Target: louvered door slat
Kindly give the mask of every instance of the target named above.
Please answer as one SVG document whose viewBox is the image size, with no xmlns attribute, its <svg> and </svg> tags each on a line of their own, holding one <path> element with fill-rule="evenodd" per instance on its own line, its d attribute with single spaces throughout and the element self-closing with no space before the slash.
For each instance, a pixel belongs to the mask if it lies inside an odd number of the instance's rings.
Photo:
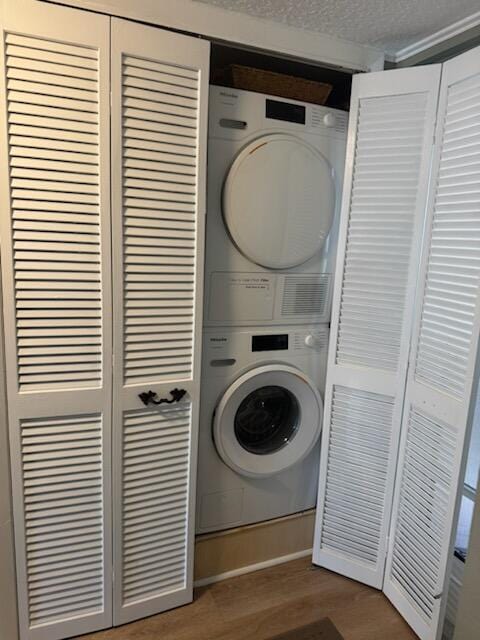
<svg viewBox="0 0 480 640">
<path fill-rule="evenodd" d="M 190 601 L 192 592 L 193 514 L 196 437 L 198 414 L 200 324 L 201 320 L 205 183 L 206 103 L 208 88 L 208 44 L 115 19 L 113 23 L 112 96 L 113 157 L 117 159 L 113 178 L 114 248 L 115 335 L 114 406 L 118 429 L 114 439 L 116 503 L 114 617 L 116 625 Z M 185 389 L 188 396 L 177 405 L 144 408 L 137 394 L 153 390 L 161 398 L 169 398 L 173 388 Z"/>
<path fill-rule="evenodd" d="M 333 309 L 332 329 L 327 378 L 316 530 L 314 544 L 314 562 L 378 588 L 382 585 L 408 354 L 411 322 L 409 307 L 413 299 L 426 196 L 424 189 L 428 174 L 439 78 L 439 67 L 373 74 L 355 78 L 350 116 L 351 141 L 348 153 Z"/>
<path fill-rule="evenodd" d="M 391 538 L 384 591 L 423 640 L 437 639 L 447 598 L 446 576 L 449 558 L 453 556 L 454 525 L 457 495 L 463 484 L 463 455 L 471 420 L 469 415 L 480 331 L 480 192 L 478 185 L 480 158 L 480 66 L 478 49 L 445 64 L 441 89 L 437 133 L 438 143 L 432 173 L 432 187 L 416 303 L 411 366 L 406 394 L 398 479 L 395 494 Z"/>
<path fill-rule="evenodd" d="M 108 85 L 109 23 L 108 18 L 26 0 L 4 5 L 1 102 L 6 125 L 1 142 L 6 154 L 2 169 L 1 249 L 8 393 L 20 630 L 22 640 L 53 640 L 85 633 L 112 624 L 111 564 L 110 477 L 111 384 L 109 366 L 111 358 L 110 299 L 109 122 Z"/>
<path fill-rule="evenodd" d="M 149 358 L 137 358 L 137 351 L 132 349 L 125 343 L 124 372 L 125 384 L 147 382 L 153 377 L 158 381 L 169 378 L 174 370 L 186 377 L 191 377 L 193 349 L 193 341 L 189 349 L 182 351 L 167 351 L 168 340 L 175 340 L 176 336 L 154 338 L 147 329 L 165 320 L 164 312 L 173 321 L 185 318 L 184 314 L 175 314 L 175 292 L 182 299 L 186 292 L 190 292 L 190 332 L 193 331 L 194 280 L 195 268 L 193 257 L 189 267 L 173 266 L 181 257 L 169 252 L 168 256 L 162 252 L 164 238 L 175 238 L 182 249 L 189 246 L 194 248 L 196 228 L 196 193 L 185 194 L 175 187 L 176 174 L 171 172 L 168 183 L 150 176 L 148 188 L 133 188 L 126 184 L 124 191 L 124 242 L 127 247 L 131 246 L 130 241 L 135 239 L 137 246 L 141 246 L 140 238 L 147 237 L 152 257 L 156 259 L 146 268 L 135 253 L 126 254 L 124 263 L 126 315 L 125 322 L 129 335 L 142 339 L 143 352 L 152 352 Z M 149 101 L 136 99 L 131 87 L 128 95 L 123 94 L 122 118 L 137 118 L 137 134 L 142 131 L 140 120 L 161 123 L 166 116 L 168 123 L 183 123 L 187 126 L 197 126 L 198 114 L 198 99 L 191 98 L 189 107 L 179 106 L 177 100 L 170 101 L 171 88 L 168 93 L 155 83 L 151 87 Z M 197 149 L 193 146 L 190 151 L 171 142 L 162 145 L 152 142 L 141 147 L 129 135 L 128 129 L 124 129 L 123 159 L 136 158 L 143 160 L 162 160 L 195 166 L 197 162 Z M 130 307 L 130 294 L 142 291 L 144 298 L 148 300 L 149 292 L 171 290 L 171 304 L 165 311 L 163 302 L 156 307 L 156 315 L 152 315 L 153 307 L 143 324 L 139 316 L 139 310 Z M 123 59 L 123 77 L 137 78 L 150 72 L 152 61 L 128 56 Z M 173 77 L 167 71 L 175 71 L 176 67 L 163 64 L 154 72 L 156 80 Z M 193 95 L 198 96 L 198 81 L 192 73 L 189 82 Z M 130 323 L 131 313 L 135 313 L 136 323 Z M 162 356 L 158 355 L 160 345 L 165 350 Z M 182 82 L 182 76 L 175 76 L 177 84 Z M 184 323 L 180 329 L 183 333 L 187 328 Z"/>
<path fill-rule="evenodd" d="M 386 479 L 388 467 L 393 403 L 392 399 L 375 394 L 363 393 L 336 386 L 333 393 L 330 442 L 328 464 L 331 471 L 327 477 L 325 492 L 324 513 L 320 544 L 325 549 L 375 563 L 380 543 L 380 534 L 385 493 L 383 489 Z"/>
<path fill-rule="evenodd" d="M 124 421 L 123 511 L 125 544 L 123 559 L 124 584 L 123 595 L 125 603 L 158 594 L 164 590 L 185 589 L 185 556 L 187 552 L 186 530 L 184 520 L 180 518 L 176 529 L 168 528 L 164 533 L 162 525 L 164 518 L 174 514 L 184 516 L 188 506 L 188 469 L 185 463 L 188 457 L 190 444 L 190 406 L 176 408 L 155 412 L 141 410 L 125 413 Z M 176 453 L 184 462 L 175 469 L 164 466 L 163 455 L 173 443 Z M 140 521 L 146 531 L 152 530 L 156 533 L 153 538 L 130 540 Z M 149 477 L 147 489 L 143 480 L 145 453 L 149 456 L 150 464 L 157 467 L 155 474 Z M 151 569 L 157 566 L 157 573 Z"/>
<path fill-rule="evenodd" d="M 429 94 L 419 93 L 417 99 L 416 110 L 411 112 L 412 97 L 408 96 L 399 97 L 394 109 L 389 98 L 367 98 L 360 101 L 358 119 L 357 150 L 350 204 L 350 224 L 346 242 L 345 265 L 340 305 L 337 347 L 337 364 L 356 363 L 376 369 L 397 370 L 404 318 L 404 304 L 409 274 L 412 240 L 415 227 L 415 203 L 417 198 L 419 169 L 422 161 L 423 134 L 425 126 L 425 109 Z M 410 168 L 401 182 L 397 178 L 398 158 L 391 153 L 398 136 L 406 141 L 410 135 L 412 140 L 409 146 Z M 383 177 L 376 174 L 370 180 L 363 177 L 362 172 L 374 155 L 388 170 Z M 361 293 L 356 290 L 356 279 L 363 268 L 381 269 L 384 277 L 380 282 L 374 277 L 363 279 L 364 289 Z M 380 134 L 378 130 L 379 109 L 387 130 Z M 379 240 L 365 223 L 369 218 L 380 236 Z M 369 216 L 368 209 L 375 206 L 377 214 L 373 220 Z M 393 214 L 395 227 L 393 234 L 391 203 L 396 204 Z M 385 139 L 385 145 L 379 145 L 379 140 Z M 384 263 L 388 263 L 388 270 L 383 270 Z"/>
<path fill-rule="evenodd" d="M 53 348 L 57 339 L 63 347 L 62 353 L 44 357 L 40 360 L 33 349 L 19 365 L 20 390 L 67 387 L 73 384 L 88 386 L 101 384 L 101 353 L 93 351 L 88 366 L 74 359 L 69 361 L 67 335 L 74 337 L 80 327 L 84 328 L 84 340 L 87 344 L 96 333 L 92 328 L 101 324 L 101 299 L 96 303 L 96 320 L 87 321 L 80 311 L 62 317 L 62 301 L 71 308 L 75 295 L 68 282 L 75 280 L 87 286 L 100 281 L 101 265 L 99 260 L 86 267 L 79 261 L 69 259 L 80 239 L 96 245 L 96 252 L 100 253 L 99 225 L 100 221 L 98 139 L 99 110 L 98 91 L 98 58 L 84 47 L 54 43 L 53 51 L 45 50 L 43 40 L 10 34 L 6 35 L 6 52 L 8 124 L 10 130 L 18 123 L 30 124 L 29 136 L 23 136 L 20 130 L 10 146 L 11 188 L 16 291 L 18 299 L 25 292 L 48 286 L 55 298 L 59 317 L 56 323 L 43 320 L 41 308 L 29 315 L 29 320 L 17 318 L 17 341 L 22 349 L 24 336 L 48 340 Z M 63 141 L 58 151 L 53 143 L 43 146 L 45 128 L 52 128 L 58 135 L 65 130 L 69 133 L 90 132 L 96 136 L 91 143 L 73 146 Z M 90 101 L 73 100 L 69 97 L 50 95 L 49 87 L 68 87 L 72 80 L 91 80 Z M 26 261 L 24 253 L 17 252 L 17 240 L 32 242 L 32 250 Z M 26 180 L 16 178 L 15 167 L 23 167 Z M 34 68 L 36 76 L 25 78 L 22 69 Z M 70 174 L 83 184 L 67 181 Z M 64 365 L 57 366 L 57 356 L 63 359 Z M 42 326 L 51 326 L 50 330 L 39 331 Z M 36 260 L 47 255 L 49 261 Z M 61 333 L 56 331 L 59 326 L 65 327 Z M 31 149 L 31 140 L 35 140 L 35 147 Z"/>
</svg>

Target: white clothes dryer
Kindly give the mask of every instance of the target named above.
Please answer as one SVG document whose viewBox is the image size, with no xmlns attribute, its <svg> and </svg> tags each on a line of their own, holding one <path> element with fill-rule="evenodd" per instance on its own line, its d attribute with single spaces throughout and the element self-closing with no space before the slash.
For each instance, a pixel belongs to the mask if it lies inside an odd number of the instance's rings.
<svg viewBox="0 0 480 640">
<path fill-rule="evenodd" d="M 347 113 L 330 108 L 272 97 L 261 94 L 212 86 L 210 90 L 205 288 L 205 326 L 236 326 L 323 322 L 329 322 L 332 286 L 347 132 Z"/>
<path fill-rule="evenodd" d="M 311 508 L 315 505 L 319 462 L 319 438 L 322 426 L 323 406 L 321 392 L 324 388 L 328 334 L 327 325 L 263 328 L 209 329 L 204 332 L 204 345 L 200 420 L 197 496 L 197 533 L 203 533 L 268 520 Z"/>
</svg>

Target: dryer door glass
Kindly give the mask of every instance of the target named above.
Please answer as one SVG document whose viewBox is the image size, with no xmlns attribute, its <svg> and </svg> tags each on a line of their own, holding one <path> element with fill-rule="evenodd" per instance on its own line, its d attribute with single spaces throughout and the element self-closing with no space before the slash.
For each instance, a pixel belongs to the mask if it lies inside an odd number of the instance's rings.
<svg viewBox="0 0 480 640">
<path fill-rule="evenodd" d="M 234 429 L 236 438 L 242 447 L 252 453 L 260 455 L 272 453 L 279 450 L 292 440 L 297 430 L 299 419 L 299 405 L 294 395 L 288 390 L 282 387 L 274 385 L 270 386 L 263 386 L 248 394 L 246 398 L 241 402 L 234 419 Z"/>
<path fill-rule="evenodd" d="M 325 158 L 316 148 L 299 138 L 286 134 L 269 134 L 248 144 L 235 159 L 227 176 L 223 192 L 223 216 L 229 234 L 238 249 L 246 258 L 263 267 L 274 269 L 292 268 L 307 261 L 321 250 L 332 225 L 335 205 L 335 189 L 332 168 Z"/>
</svg>

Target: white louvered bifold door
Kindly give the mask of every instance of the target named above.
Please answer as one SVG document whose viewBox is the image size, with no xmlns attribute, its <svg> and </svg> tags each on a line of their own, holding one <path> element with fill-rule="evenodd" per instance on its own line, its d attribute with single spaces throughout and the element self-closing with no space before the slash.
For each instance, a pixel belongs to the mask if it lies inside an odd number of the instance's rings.
<svg viewBox="0 0 480 640">
<path fill-rule="evenodd" d="M 415 312 L 411 357 L 406 395 L 399 462 L 384 591 L 423 640 L 436 639 L 441 613 L 448 595 L 445 580 L 447 563 L 452 552 L 457 493 L 463 484 L 463 455 L 470 424 L 469 411 L 474 380 L 480 327 L 480 50 L 476 49 L 445 64 L 443 70 L 431 188 Z"/>
<path fill-rule="evenodd" d="M 432 67 L 374 73 L 355 77 L 353 83 L 341 226 L 340 232 L 326 390 L 316 527 L 313 559 L 315 563 L 381 589 L 384 574 L 386 547 L 406 374 L 411 326 L 411 310 L 417 273 L 431 155 L 440 71 L 439 65 Z"/>
<path fill-rule="evenodd" d="M 208 42 L 114 19 L 112 23 L 112 98 L 114 307 L 115 311 L 114 340 L 115 349 L 114 388 L 114 623 L 119 624 L 189 602 L 192 597 L 194 512 L 199 391 L 204 242 L 206 142 L 209 46 Z M 185 389 L 187 394 L 179 403 L 144 406 L 138 394 L 153 390 L 159 399 L 170 398 L 171 389 Z"/>
<path fill-rule="evenodd" d="M 1 246 L 8 400 L 20 630 L 22 639 L 48 640 L 80 634 L 112 624 L 111 569 L 111 336 L 109 130 L 109 18 L 36 2 L 17 0 L 3 4 L 1 98 Z"/>
</svg>

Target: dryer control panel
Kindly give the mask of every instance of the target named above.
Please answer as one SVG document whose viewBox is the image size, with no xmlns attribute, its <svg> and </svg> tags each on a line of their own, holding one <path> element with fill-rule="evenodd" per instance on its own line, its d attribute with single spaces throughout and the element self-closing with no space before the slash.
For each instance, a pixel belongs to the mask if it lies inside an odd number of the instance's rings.
<svg viewBox="0 0 480 640">
<path fill-rule="evenodd" d="M 210 136 L 227 138 L 237 140 L 257 130 L 274 129 L 280 127 L 298 131 L 304 131 L 330 137 L 346 138 L 348 122 L 348 113 L 340 110 L 325 106 L 262 94 L 254 92 L 210 85 L 210 94 L 209 125 Z"/>
</svg>

